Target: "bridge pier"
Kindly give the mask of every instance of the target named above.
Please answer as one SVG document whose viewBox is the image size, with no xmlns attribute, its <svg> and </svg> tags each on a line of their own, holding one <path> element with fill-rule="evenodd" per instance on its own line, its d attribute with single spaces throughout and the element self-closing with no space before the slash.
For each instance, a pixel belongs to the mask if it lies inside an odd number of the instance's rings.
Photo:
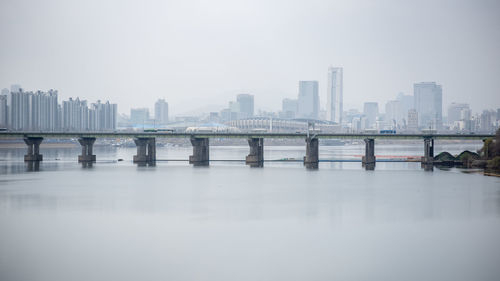
<svg viewBox="0 0 500 281">
<path fill-rule="evenodd" d="M 317 138 L 313 137 L 309 137 L 305 139 L 306 143 L 306 156 L 304 156 L 304 164 L 307 168 L 312 169 L 316 169 L 318 168 L 319 160 L 319 142 Z"/>
<path fill-rule="evenodd" d="M 264 157 L 264 145 L 263 143 L 264 139 L 262 138 L 248 138 L 248 142 L 250 147 L 250 153 L 246 157 L 245 163 L 251 166 L 252 167 L 263 167 Z"/>
<path fill-rule="evenodd" d="M 27 144 L 28 148 L 27 153 L 24 157 L 24 161 L 42 161 L 44 156 L 39 153 L 39 148 L 41 143 L 43 139 L 43 137 L 24 137 L 24 142 Z"/>
<path fill-rule="evenodd" d="M 427 138 L 424 138 L 424 155 L 421 159 L 421 165 L 424 169 L 426 171 L 433 171 L 433 167 L 434 149 L 434 139 L 429 137 L 425 137 Z"/>
<path fill-rule="evenodd" d="M 375 141 L 374 139 L 366 138 L 365 140 L 364 138 L 365 146 L 365 156 L 362 157 L 362 166 L 366 168 L 368 170 L 373 170 L 375 166 L 376 162 L 376 158 L 374 153 L 375 151 Z"/>
<path fill-rule="evenodd" d="M 78 141 L 82 147 L 82 154 L 78 156 L 78 162 L 95 162 L 96 160 L 96 155 L 93 155 L 93 145 L 96 139 L 97 138 L 91 137 L 82 137 L 78 139 Z"/>
<path fill-rule="evenodd" d="M 154 163 L 156 160 L 156 142 L 155 138 L 135 138 L 134 141 L 137 147 L 137 153 L 133 158 L 133 162 L 141 164 L 146 163 Z"/>
<path fill-rule="evenodd" d="M 189 163 L 194 165 L 195 166 L 208 166 L 209 164 L 209 139 L 207 138 L 201 138 L 191 137 L 190 141 L 191 141 L 193 148 L 193 153 L 194 154 L 189 157 Z"/>
<path fill-rule="evenodd" d="M 433 164 L 434 150 L 434 139 L 430 138 L 425 138 L 424 141 L 424 156 L 421 160 L 422 164 Z"/>
</svg>

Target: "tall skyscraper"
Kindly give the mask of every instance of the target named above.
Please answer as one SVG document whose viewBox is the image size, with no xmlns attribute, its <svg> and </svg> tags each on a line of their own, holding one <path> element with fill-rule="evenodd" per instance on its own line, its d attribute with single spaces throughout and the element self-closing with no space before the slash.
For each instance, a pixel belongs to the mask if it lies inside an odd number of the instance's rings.
<svg viewBox="0 0 500 281">
<path fill-rule="evenodd" d="M 246 118 L 253 117 L 254 113 L 254 96 L 249 94 L 241 94 L 237 95 L 237 102 L 239 105 L 239 118 Z"/>
<path fill-rule="evenodd" d="M 442 86 L 438 85 L 434 82 L 423 82 L 414 84 L 414 102 L 415 108 L 418 113 L 418 125 L 423 128 L 440 129 L 442 126 Z"/>
<path fill-rule="evenodd" d="M 298 108 L 298 101 L 295 99 L 291 99 L 287 98 L 282 100 L 282 118 L 288 119 L 292 119 L 296 116 Z"/>
<path fill-rule="evenodd" d="M 397 129 L 398 125 L 403 125 L 403 119 L 405 119 L 403 115 L 403 112 L 401 106 L 401 102 L 397 100 L 392 100 L 394 101 L 389 101 L 386 103 L 385 110 L 385 117 L 386 123 L 390 126 Z"/>
<path fill-rule="evenodd" d="M 331 67 L 328 69 L 327 102 L 327 119 L 330 121 L 336 122 L 340 124 L 342 122 L 343 106 L 343 68 L 339 67 Z"/>
<path fill-rule="evenodd" d="M 363 112 L 367 119 L 367 123 L 368 128 L 374 128 L 376 124 L 377 118 L 379 112 L 378 107 L 378 103 L 376 102 L 365 102 L 364 104 L 364 108 Z"/>
<path fill-rule="evenodd" d="M 163 99 L 158 99 L 158 100 L 155 104 L 155 121 L 159 124 L 163 124 L 163 125 L 168 123 L 168 117 L 169 113 L 168 108 L 168 103 Z"/>
<path fill-rule="evenodd" d="M 298 108 L 298 118 L 314 119 L 318 119 L 319 107 L 318 81 L 299 81 L 299 85 Z"/>
</svg>

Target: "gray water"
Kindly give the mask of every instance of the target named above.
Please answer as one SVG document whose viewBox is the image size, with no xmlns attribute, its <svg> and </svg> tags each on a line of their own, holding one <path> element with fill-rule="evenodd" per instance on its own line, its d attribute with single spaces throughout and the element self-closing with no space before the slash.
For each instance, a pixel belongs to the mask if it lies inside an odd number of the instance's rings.
<svg viewBox="0 0 500 281">
<path fill-rule="evenodd" d="M 185 161 L 160 161 L 153 167 L 139 167 L 130 162 L 136 149 L 95 147 L 98 162 L 88 169 L 75 162 L 79 149 L 41 149 L 44 159 L 37 172 L 30 171 L 22 159 L 25 149 L 0 149 L 0 281 L 34 280 L 356 280 L 500 280 L 500 179 L 459 169 L 424 171 L 418 163 L 387 162 L 377 163 L 375 171 L 364 171 L 359 162 L 321 162 L 318 170 L 307 170 L 299 162 L 266 162 L 264 168 L 251 168 L 238 161 L 215 161 L 208 167 L 192 167 Z M 362 146 L 320 147 L 320 159 L 355 159 L 364 152 Z M 265 159 L 300 158 L 305 154 L 303 147 L 266 147 Z M 376 155 L 421 155 L 423 147 L 408 145 L 376 146 Z M 227 159 L 240 160 L 248 153 L 248 147 L 211 147 L 211 159 Z M 158 159 L 187 159 L 191 148 L 158 148 Z M 476 150 L 478 145 L 464 144 L 436 148 L 457 153 L 464 149 Z"/>
</svg>

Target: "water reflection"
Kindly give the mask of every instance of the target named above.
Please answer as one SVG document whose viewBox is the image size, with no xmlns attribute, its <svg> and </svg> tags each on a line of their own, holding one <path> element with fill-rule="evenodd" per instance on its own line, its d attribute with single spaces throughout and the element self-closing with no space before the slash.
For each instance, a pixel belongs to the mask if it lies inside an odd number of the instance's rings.
<svg viewBox="0 0 500 281">
<path fill-rule="evenodd" d="M 429 164 L 421 163 L 421 167 L 425 170 L 423 171 L 432 171 L 434 170 L 434 166 L 433 164 Z"/>
<path fill-rule="evenodd" d="M 303 218 L 309 220 L 328 219 L 334 222 L 379 221 L 410 221 L 454 219 L 466 219 L 476 217 L 500 216 L 500 192 L 498 179 L 437 170 L 432 174 L 423 173 L 417 169 L 397 171 L 380 170 L 376 173 L 367 173 L 362 170 L 346 170 L 312 169 L 316 172 L 311 174 L 298 167 L 274 167 L 263 169 L 245 169 L 244 165 L 236 166 L 221 165 L 194 169 L 189 166 L 177 166 L 161 165 L 153 169 L 133 169 L 134 165 L 122 166 L 99 164 L 90 169 L 92 175 L 70 168 L 80 164 L 74 163 L 68 166 L 54 165 L 51 170 L 58 173 L 37 173 L 37 178 L 30 178 L 29 174 L 0 181 L 0 211 L 21 206 L 26 210 L 49 209 L 65 212 L 69 210 L 112 210 L 117 213 L 128 212 L 140 212 L 176 215 L 183 214 L 206 220 L 264 220 L 282 218 Z M 85 192 L 80 192 L 84 186 Z"/>
<path fill-rule="evenodd" d="M 304 163 L 303 165 L 307 168 L 305 169 L 312 170 L 317 170 L 319 167 L 319 163 Z"/>
<path fill-rule="evenodd" d="M 209 161 L 199 161 L 191 163 L 193 166 L 194 167 L 208 167 L 209 165 Z"/>
<path fill-rule="evenodd" d="M 156 165 L 156 161 L 151 161 L 149 162 L 135 162 L 135 164 L 139 167 L 155 167 Z"/>
<path fill-rule="evenodd" d="M 362 163 L 362 167 L 366 168 L 365 169 L 365 170 L 370 171 L 376 170 L 375 169 L 376 163 Z"/>
<path fill-rule="evenodd" d="M 39 171 L 40 167 L 40 161 L 26 161 L 26 171 L 28 172 Z"/>
<path fill-rule="evenodd" d="M 93 166 L 94 162 L 92 161 L 79 161 L 80 165 L 81 163 L 82 168 L 87 169 L 93 168 Z"/>
<path fill-rule="evenodd" d="M 251 167 L 252 168 L 263 168 L 264 166 L 264 162 L 262 161 L 260 162 L 256 162 L 248 163 L 247 165 Z"/>
</svg>

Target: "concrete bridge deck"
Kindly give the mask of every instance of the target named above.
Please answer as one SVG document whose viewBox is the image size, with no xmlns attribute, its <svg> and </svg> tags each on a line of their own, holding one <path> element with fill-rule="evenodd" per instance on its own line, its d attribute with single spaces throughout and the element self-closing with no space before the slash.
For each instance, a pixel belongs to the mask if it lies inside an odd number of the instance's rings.
<svg viewBox="0 0 500 281">
<path fill-rule="evenodd" d="M 78 138 L 82 137 L 91 138 L 152 138 L 150 137 L 160 138 L 242 138 L 246 139 L 251 138 L 272 138 L 276 139 L 293 138 L 300 138 L 305 139 L 308 135 L 305 133 L 216 133 L 180 133 L 158 132 L 37 132 L 31 131 L 20 132 L 6 131 L 0 133 L 0 139 L 5 138 L 41 137 L 46 138 Z M 319 133 L 315 134 L 311 133 L 309 136 L 320 139 L 411 139 L 421 139 L 430 138 L 434 139 L 467 140 L 481 140 L 495 136 L 490 134 L 374 134 L 352 133 L 337 133 L 333 134 L 327 133 Z"/>
</svg>

